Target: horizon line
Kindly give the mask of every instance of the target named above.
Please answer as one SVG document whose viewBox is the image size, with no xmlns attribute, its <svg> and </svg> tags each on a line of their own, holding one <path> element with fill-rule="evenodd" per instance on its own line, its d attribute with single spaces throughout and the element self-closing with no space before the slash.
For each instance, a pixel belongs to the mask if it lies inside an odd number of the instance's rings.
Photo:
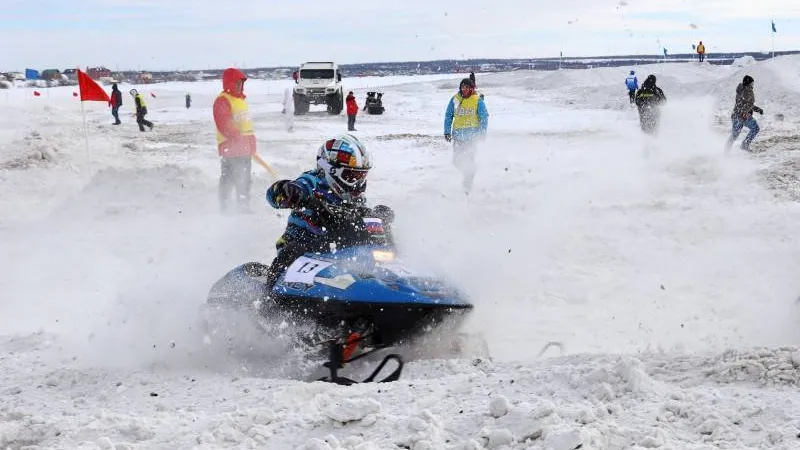
<svg viewBox="0 0 800 450">
<path fill-rule="evenodd" d="M 504 62 L 515 61 L 519 62 L 528 61 L 552 61 L 568 59 L 572 60 L 589 59 L 595 59 L 628 58 L 649 59 L 660 61 L 665 59 L 685 57 L 695 57 L 698 53 L 679 53 L 664 55 L 663 54 L 618 54 L 575 56 L 538 57 L 532 58 L 527 57 L 511 58 L 489 58 L 440 59 L 426 60 L 387 61 L 347 63 L 337 64 L 341 67 L 388 64 L 424 64 L 447 62 L 453 63 L 481 61 L 493 61 Z M 167 72 L 197 72 L 226 70 L 223 68 L 187 69 L 119 69 L 113 70 L 104 65 L 92 66 L 87 65 L 86 68 L 93 67 L 103 67 L 116 73 L 131 72 L 152 72 L 156 73 Z M 780 56 L 800 53 L 800 49 L 794 50 L 766 51 L 746 51 L 716 52 L 711 54 L 722 55 L 751 55 L 751 54 Z M 231 66 L 244 70 L 271 70 L 296 68 L 298 65 L 283 65 L 247 67 Z M 705 60 L 722 59 L 730 59 L 730 56 L 713 58 L 707 52 Z M 0 73 L 9 73 L 15 71 L 0 71 Z"/>
</svg>

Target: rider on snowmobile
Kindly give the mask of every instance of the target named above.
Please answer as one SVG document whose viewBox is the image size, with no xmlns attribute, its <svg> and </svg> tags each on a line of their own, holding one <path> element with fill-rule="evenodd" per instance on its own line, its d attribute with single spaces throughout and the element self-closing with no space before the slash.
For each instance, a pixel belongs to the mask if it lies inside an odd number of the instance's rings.
<svg viewBox="0 0 800 450">
<path fill-rule="evenodd" d="M 380 219 L 387 225 L 393 220 L 394 214 L 390 207 L 379 205 L 369 210 L 365 205 L 367 200 L 364 196 L 368 173 L 372 166 L 371 156 L 366 147 L 361 141 L 351 134 L 342 134 L 323 143 L 318 150 L 316 169 L 305 172 L 295 180 L 278 180 L 266 192 L 266 199 L 272 207 L 279 209 L 292 208 L 285 233 L 275 242 L 278 253 L 270 266 L 267 276 L 268 289 L 272 288 L 279 276 L 293 261 L 307 252 L 320 251 L 328 251 L 331 241 L 327 238 L 328 230 L 324 225 L 319 208 L 314 207 L 315 202 L 358 210 L 363 215 L 367 214 Z"/>
</svg>

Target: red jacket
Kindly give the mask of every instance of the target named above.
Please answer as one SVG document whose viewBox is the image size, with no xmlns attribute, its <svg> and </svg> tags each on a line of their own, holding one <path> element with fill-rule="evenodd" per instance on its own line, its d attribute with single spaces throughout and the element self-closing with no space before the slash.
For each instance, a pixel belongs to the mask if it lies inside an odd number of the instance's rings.
<svg viewBox="0 0 800 450">
<path fill-rule="evenodd" d="M 347 115 L 357 115 L 359 109 L 354 96 L 349 94 L 346 98 Z"/>
<path fill-rule="evenodd" d="M 226 138 L 226 141 L 218 145 L 218 152 L 220 156 L 235 157 L 239 157 L 252 156 L 256 151 L 256 139 L 254 135 L 242 136 L 237 128 L 233 125 L 232 118 L 232 112 L 230 104 L 224 97 L 218 97 L 215 101 L 213 107 L 214 120 L 218 131 Z M 223 73 L 222 81 L 223 83 L 223 91 L 235 97 L 246 98 L 242 90 L 237 90 L 236 85 L 239 80 L 246 80 L 247 76 L 238 69 L 228 68 Z"/>
</svg>

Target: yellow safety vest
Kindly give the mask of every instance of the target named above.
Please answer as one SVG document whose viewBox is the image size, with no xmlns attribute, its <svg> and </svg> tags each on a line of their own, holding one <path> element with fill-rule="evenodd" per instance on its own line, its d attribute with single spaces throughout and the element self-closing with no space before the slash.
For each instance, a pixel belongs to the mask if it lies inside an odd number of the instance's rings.
<svg viewBox="0 0 800 450">
<path fill-rule="evenodd" d="M 480 97 L 477 93 L 473 93 L 470 97 L 465 99 L 461 97 L 461 94 L 456 94 L 453 99 L 454 105 L 454 117 L 452 125 L 453 130 L 473 128 L 478 128 L 480 125 L 479 119 L 477 114 L 478 110 L 478 104 Z"/>
<path fill-rule="evenodd" d="M 227 99 L 230 105 L 232 113 L 232 118 L 234 125 L 239 131 L 242 136 L 254 135 L 253 124 L 249 114 L 248 105 L 244 99 L 233 96 L 223 91 L 218 97 L 222 97 Z M 219 145 L 225 142 L 226 138 L 217 129 L 217 141 Z"/>
<path fill-rule="evenodd" d="M 138 102 L 142 108 L 146 108 L 146 103 L 142 95 L 141 94 L 137 94 L 135 97 L 135 98 Z"/>
<path fill-rule="evenodd" d="M 705 53 L 705 49 L 704 45 L 699 45 L 697 48 L 697 52 L 700 53 Z"/>
</svg>

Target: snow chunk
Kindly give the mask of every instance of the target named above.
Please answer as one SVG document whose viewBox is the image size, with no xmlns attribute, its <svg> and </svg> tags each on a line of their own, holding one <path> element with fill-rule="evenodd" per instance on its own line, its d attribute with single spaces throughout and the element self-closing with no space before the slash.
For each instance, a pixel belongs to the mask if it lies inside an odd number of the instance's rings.
<svg viewBox="0 0 800 450">
<path fill-rule="evenodd" d="M 381 404 L 376 400 L 369 398 L 356 398 L 334 399 L 326 395 L 320 395 L 318 399 L 320 410 L 326 416 L 335 421 L 343 423 L 359 421 L 370 415 L 380 412 Z"/>
<path fill-rule="evenodd" d="M 490 431 L 488 437 L 489 441 L 487 447 L 487 448 L 491 449 L 510 444 L 513 442 L 513 436 L 510 430 L 504 429 L 498 429 Z"/>
<path fill-rule="evenodd" d="M 316 438 L 312 438 L 300 449 L 305 450 L 337 450 L 332 447 L 326 442 L 322 440 Z"/>
<path fill-rule="evenodd" d="M 544 441 L 544 449 L 549 450 L 575 450 L 583 447 L 584 438 L 580 430 L 570 428 L 553 431 L 546 434 Z"/>
<path fill-rule="evenodd" d="M 509 410 L 509 404 L 508 399 L 503 396 L 498 396 L 491 401 L 489 407 L 489 412 L 492 417 L 497 418 L 501 417 L 507 414 Z"/>
</svg>

